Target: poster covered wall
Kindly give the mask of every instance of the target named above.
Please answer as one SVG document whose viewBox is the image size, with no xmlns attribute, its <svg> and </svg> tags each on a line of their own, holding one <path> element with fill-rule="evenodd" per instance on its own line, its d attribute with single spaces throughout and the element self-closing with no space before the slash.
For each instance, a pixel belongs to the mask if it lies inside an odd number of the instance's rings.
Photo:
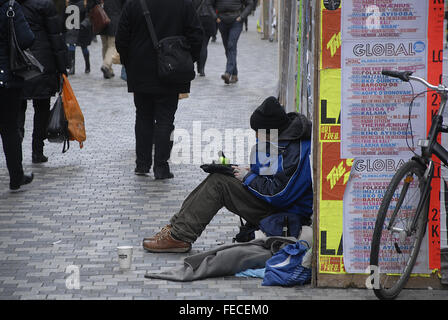
<svg viewBox="0 0 448 320">
<path fill-rule="evenodd" d="M 389 182 L 401 163 L 408 161 L 418 149 L 417 141 L 426 137 L 428 121 L 432 114 L 425 87 L 418 83 L 406 83 L 394 78 L 381 75 L 382 70 L 412 71 L 414 75 L 427 79 L 433 83 L 439 83 L 439 79 L 431 78 L 431 74 L 442 66 L 431 59 L 432 48 L 441 38 L 434 37 L 432 31 L 442 27 L 434 23 L 437 19 L 433 15 L 441 9 L 427 1 L 405 0 L 388 0 L 360 1 L 352 0 L 344 2 L 342 13 L 342 47 L 341 64 L 342 74 L 341 119 L 341 152 L 342 158 L 355 158 L 355 165 L 344 196 L 344 260 L 347 271 L 351 273 L 363 273 L 369 265 L 370 240 L 373 233 L 373 227 L 382 197 Z M 439 267 L 440 259 L 437 255 L 439 244 L 438 234 L 430 222 L 429 230 L 426 234 L 430 241 L 425 237 L 414 273 L 428 273 L 430 269 Z M 437 212 L 441 202 L 436 198 L 440 189 L 440 179 L 435 179 L 433 187 L 432 209 Z M 359 163 L 363 163 L 365 169 L 361 171 Z M 414 99 L 415 94 L 425 93 Z M 414 101 L 410 110 L 410 100 Z"/>
<path fill-rule="evenodd" d="M 381 194 L 398 167 L 410 158 L 412 143 L 407 125 L 409 120 L 408 107 L 412 94 L 423 91 L 423 87 L 415 83 L 413 88 L 395 79 L 386 78 L 381 75 L 381 69 L 410 70 L 434 83 L 439 83 L 435 76 L 441 74 L 441 61 L 439 52 L 443 39 L 435 30 L 443 30 L 443 4 L 414 0 L 381 0 L 363 1 L 349 0 L 343 2 L 322 0 L 321 5 L 321 38 L 319 132 L 319 145 L 321 152 L 319 172 L 319 232 L 318 273 L 365 273 L 374 221 Z M 419 274 L 440 266 L 439 245 L 440 215 L 434 215 L 428 226 L 427 239 L 422 247 L 424 252 L 419 259 Z M 438 102 L 429 94 L 416 99 L 411 117 L 415 149 L 419 138 L 426 135 L 428 117 L 438 108 Z M 432 209 L 438 211 L 440 199 L 431 201 Z M 435 195 L 439 197 L 440 182 L 435 181 Z M 350 172 L 356 172 L 350 179 Z"/>
</svg>

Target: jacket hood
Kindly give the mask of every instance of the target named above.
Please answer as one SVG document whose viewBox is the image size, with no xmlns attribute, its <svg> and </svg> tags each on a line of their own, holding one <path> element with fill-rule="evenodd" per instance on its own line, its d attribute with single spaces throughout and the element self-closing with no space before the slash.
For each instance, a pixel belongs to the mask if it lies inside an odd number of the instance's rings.
<svg viewBox="0 0 448 320">
<path fill-rule="evenodd" d="M 279 141 L 290 141 L 302 139 L 310 139 L 312 130 L 312 122 L 307 118 L 303 115 L 296 112 L 292 112 L 287 114 L 291 121 L 289 126 L 279 135 Z"/>
</svg>

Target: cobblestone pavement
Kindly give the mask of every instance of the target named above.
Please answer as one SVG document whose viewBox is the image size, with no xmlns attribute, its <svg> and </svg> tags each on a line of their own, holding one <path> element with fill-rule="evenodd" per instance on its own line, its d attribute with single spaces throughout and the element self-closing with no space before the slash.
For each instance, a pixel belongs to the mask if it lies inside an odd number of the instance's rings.
<svg viewBox="0 0 448 320">
<path fill-rule="evenodd" d="M 45 151 L 50 162 L 40 165 L 31 164 L 31 135 L 33 108 L 28 106 L 26 122 L 26 137 L 23 144 L 24 168 L 35 172 L 35 178 L 29 191 L 13 194 L 8 193 L 8 177 L 2 153 L 0 166 L 0 299 L 246 299 L 253 300 L 276 299 L 376 299 L 371 291 L 359 289 L 319 289 L 308 286 L 289 288 L 261 286 L 261 280 L 232 277 L 217 278 L 185 283 L 144 279 L 147 269 L 156 272 L 179 266 L 186 254 L 152 254 L 144 252 L 141 246 L 141 239 L 158 231 L 177 210 L 188 193 L 206 176 L 196 164 L 172 165 L 175 179 L 167 181 L 156 181 L 151 177 L 137 177 L 133 172 L 135 164 L 134 127 L 135 112 L 131 95 L 127 93 L 126 83 L 119 78 L 120 66 L 114 66 L 116 77 L 110 80 L 104 80 L 100 71 L 101 46 L 99 42 L 91 45 L 92 74 L 83 74 L 84 67 L 81 52 L 77 50 L 76 75 L 69 77 L 86 119 L 87 140 L 81 151 L 76 143 L 72 143 L 69 152 L 61 154 L 62 145 L 46 143 Z M 225 86 L 220 77 L 225 64 L 223 47 L 219 37 L 217 42 L 210 44 L 205 78 L 194 79 L 190 98 L 181 101 L 176 117 L 176 128 L 192 131 L 194 121 L 201 121 L 202 131 L 210 128 L 223 129 L 247 129 L 249 116 L 265 97 L 275 94 L 277 73 L 277 44 L 261 40 L 255 29 L 255 18 L 250 16 L 249 32 L 243 32 L 239 44 L 239 56 L 240 81 L 237 85 Z M 238 230 L 239 218 L 222 209 L 193 246 L 190 254 L 214 248 L 224 243 L 229 243 Z M 118 269 L 116 245 L 134 245 L 133 268 L 126 273 Z M 405 290 L 399 298 L 443 299 L 448 297 L 442 290 Z M 71 264 L 80 268 L 80 289 L 74 289 L 67 286 Z"/>
</svg>

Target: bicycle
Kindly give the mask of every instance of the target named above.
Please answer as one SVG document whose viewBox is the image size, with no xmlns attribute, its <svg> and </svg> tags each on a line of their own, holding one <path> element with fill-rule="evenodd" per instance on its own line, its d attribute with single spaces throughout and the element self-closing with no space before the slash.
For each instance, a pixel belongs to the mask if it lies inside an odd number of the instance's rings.
<svg viewBox="0 0 448 320">
<path fill-rule="evenodd" d="M 448 126 L 443 125 L 443 113 L 447 102 L 448 88 L 443 85 L 432 85 L 420 77 L 412 76 L 412 72 L 407 71 L 403 72 L 383 70 L 382 75 L 397 78 L 405 82 L 414 81 L 420 82 L 429 89 L 437 92 L 441 99 L 441 103 L 438 112 L 433 118 L 427 139 L 418 141 L 418 145 L 421 149 L 421 156 L 414 152 L 414 156 L 399 168 L 388 185 L 379 209 L 372 238 L 370 257 L 370 269 L 371 275 L 377 273 L 373 280 L 373 289 L 376 296 L 380 299 L 395 299 L 406 284 L 416 263 L 421 244 L 424 237 L 428 220 L 429 202 L 431 190 L 431 183 L 434 173 L 434 163 L 432 159 L 434 153 L 446 166 L 448 162 L 448 151 L 436 141 L 440 133 L 448 133 Z M 410 102 L 410 115 L 412 108 L 412 103 L 416 96 Z"/>
</svg>

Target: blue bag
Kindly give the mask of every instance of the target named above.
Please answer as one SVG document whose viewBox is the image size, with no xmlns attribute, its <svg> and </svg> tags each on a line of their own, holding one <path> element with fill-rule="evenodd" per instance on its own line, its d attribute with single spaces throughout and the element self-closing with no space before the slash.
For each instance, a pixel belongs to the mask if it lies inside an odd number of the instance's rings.
<svg viewBox="0 0 448 320">
<path fill-rule="evenodd" d="M 302 266 L 302 261 L 309 248 L 307 242 L 300 240 L 294 244 L 290 244 L 281 249 L 266 262 L 265 275 L 262 284 L 264 286 L 290 286 L 308 284 L 311 280 L 311 269 Z"/>
</svg>

